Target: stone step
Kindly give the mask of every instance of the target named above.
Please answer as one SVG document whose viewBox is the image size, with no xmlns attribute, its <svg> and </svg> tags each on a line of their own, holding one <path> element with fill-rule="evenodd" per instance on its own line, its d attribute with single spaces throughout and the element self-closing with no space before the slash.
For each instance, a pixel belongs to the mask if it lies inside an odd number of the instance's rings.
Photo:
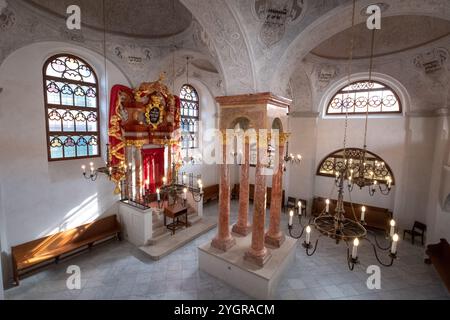
<svg viewBox="0 0 450 320">
<path fill-rule="evenodd" d="M 148 240 L 148 245 L 153 245 L 171 236 L 171 231 L 169 230 L 162 223 L 162 225 L 155 228 L 155 226 L 154 225 L 152 239 Z M 196 215 L 188 215 L 188 221 L 190 222 L 191 226 L 199 222 L 202 218 L 195 214 Z"/>
</svg>

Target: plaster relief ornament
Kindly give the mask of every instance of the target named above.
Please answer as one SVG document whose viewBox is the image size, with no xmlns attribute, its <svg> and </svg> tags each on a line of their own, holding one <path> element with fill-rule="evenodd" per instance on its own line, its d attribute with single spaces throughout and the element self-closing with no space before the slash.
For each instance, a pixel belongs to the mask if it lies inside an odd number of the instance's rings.
<svg viewBox="0 0 450 320">
<path fill-rule="evenodd" d="M 138 46 L 134 45 L 130 45 L 122 46 L 118 45 L 114 47 L 114 53 L 118 58 L 122 60 L 134 69 L 140 70 L 142 66 L 151 61 L 153 54 L 152 50 L 148 48 L 143 48 Z"/>
<path fill-rule="evenodd" d="M 316 72 L 317 82 L 317 86 L 322 89 L 324 88 L 338 75 L 338 71 L 337 67 L 330 65 L 326 64 L 322 64 L 317 67 Z"/>
<path fill-rule="evenodd" d="M 15 14 L 12 10 L 8 8 L 8 4 L 6 0 L 0 0 L 0 31 L 5 31 L 11 28 L 15 23 L 16 19 Z"/>
<path fill-rule="evenodd" d="M 301 20 L 301 18 L 306 10 L 305 9 L 306 5 L 304 0 L 255 0 L 254 9 L 257 19 L 263 22 L 260 33 L 260 40 L 265 46 L 269 48 L 280 41 L 283 37 L 285 33 L 286 25 L 296 23 Z"/>
<path fill-rule="evenodd" d="M 433 73 L 437 71 L 442 69 L 449 58 L 449 51 L 444 48 L 435 48 L 431 50 L 420 54 L 415 57 L 413 62 L 416 67 L 422 69 L 426 74 Z"/>
</svg>

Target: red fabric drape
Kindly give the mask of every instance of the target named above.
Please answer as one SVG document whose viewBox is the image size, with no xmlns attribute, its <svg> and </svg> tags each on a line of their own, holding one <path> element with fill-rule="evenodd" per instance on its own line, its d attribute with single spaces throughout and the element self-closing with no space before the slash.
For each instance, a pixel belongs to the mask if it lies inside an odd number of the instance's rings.
<svg viewBox="0 0 450 320">
<path fill-rule="evenodd" d="M 132 91 L 130 88 L 120 85 L 114 85 L 111 91 L 108 134 L 109 138 L 109 160 L 112 166 L 120 165 L 121 162 L 125 160 L 125 144 L 123 134 L 121 127 L 122 118 L 121 113 L 121 109 L 126 107 L 122 105 L 121 96 L 122 92 L 132 97 Z M 121 193 L 120 192 L 119 182 L 122 177 L 120 173 L 115 173 L 111 178 L 116 184 L 115 194 Z"/>
<path fill-rule="evenodd" d="M 159 188 L 162 184 L 162 179 L 164 175 L 164 148 L 156 148 L 154 149 L 146 149 L 142 150 L 143 168 L 143 177 L 144 181 L 145 189 L 147 193 L 155 193 L 157 188 Z"/>
</svg>

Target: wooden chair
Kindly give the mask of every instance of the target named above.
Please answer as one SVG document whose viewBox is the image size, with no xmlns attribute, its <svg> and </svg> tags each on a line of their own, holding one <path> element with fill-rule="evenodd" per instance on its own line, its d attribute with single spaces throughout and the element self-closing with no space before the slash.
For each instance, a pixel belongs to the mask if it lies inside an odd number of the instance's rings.
<svg viewBox="0 0 450 320">
<path fill-rule="evenodd" d="M 288 196 L 286 208 L 286 212 L 289 213 L 290 210 L 294 210 L 295 212 L 297 205 L 297 198 Z"/>
<path fill-rule="evenodd" d="M 426 225 L 420 222 L 416 221 L 415 221 L 412 229 L 410 230 L 404 230 L 403 239 L 404 239 L 406 234 L 410 234 L 412 239 L 412 244 L 414 244 L 416 235 L 417 236 L 420 236 L 422 245 L 424 245 L 424 236 L 426 229 Z"/>
</svg>

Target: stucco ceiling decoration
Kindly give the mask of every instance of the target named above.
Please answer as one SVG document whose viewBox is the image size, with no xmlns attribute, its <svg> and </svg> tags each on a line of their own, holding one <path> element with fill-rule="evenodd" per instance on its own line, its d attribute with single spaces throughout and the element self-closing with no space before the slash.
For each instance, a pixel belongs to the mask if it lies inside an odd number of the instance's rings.
<svg viewBox="0 0 450 320">
<path fill-rule="evenodd" d="M 445 64 L 449 58 L 449 51 L 444 48 L 436 48 L 422 53 L 418 55 L 414 58 L 414 65 L 418 68 L 422 69 L 426 73 L 432 73 L 443 69 Z"/>
<path fill-rule="evenodd" d="M 15 13 L 8 6 L 8 2 L 5 0 L 0 0 L 0 31 L 4 31 L 10 28 L 14 25 L 15 21 Z"/>
<path fill-rule="evenodd" d="M 440 19 L 426 16 L 409 16 L 405 15 L 387 17 L 382 19 L 381 30 L 377 30 L 376 35 L 375 56 L 384 56 L 400 52 L 419 47 L 438 40 L 450 35 L 450 21 Z M 310 52 L 317 56 L 329 59 L 348 59 L 350 49 L 351 29 L 350 27 L 323 42 Z M 364 22 L 355 26 L 355 38 L 354 59 L 368 58 L 370 55 L 370 30 L 368 30 Z"/>
<path fill-rule="evenodd" d="M 154 39 L 162 38 L 172 36 L 181 33 L 190 27 L 192 22 L 192 14 L 177 0 L 135 0 L 131 1 L 127 0 L 106 0 L 107 24 L 107 28 L 108 32 L 118 35 L 137 38 Z M 82 13 L 82 25 L 98 30 L 103 30 L 103 18 L 101 14 L 102 10 L 102 1 L 84 0 L 25 0 L 36 8 L 45 11 L 62 18 L 66 16 L 66 10 L 69 5 L 76 5 L 80 6 Z"/>
<path fill-rule="evenodd" d="M 253 9 L 255 15 L 259 21 L 263 22 L 260 32 L 260 40 L 266 47 L 270 47 L 279 42 L 283 38 L 286 29 L 286 25 L 296 23 L 301 20 L 305 11 L 305 4 L 304 0 L 255 0 Z"/>
</svg>

